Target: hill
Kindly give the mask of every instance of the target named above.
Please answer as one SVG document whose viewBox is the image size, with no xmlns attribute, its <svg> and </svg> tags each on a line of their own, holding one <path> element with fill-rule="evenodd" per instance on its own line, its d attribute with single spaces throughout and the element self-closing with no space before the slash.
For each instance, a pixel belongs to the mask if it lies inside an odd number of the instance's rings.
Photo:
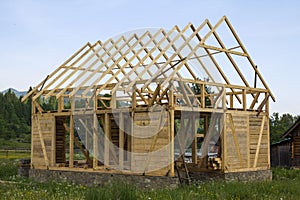
<svg viewBox="0 0 300 200">
<path fill-rule="evenodd" d="M 25 91 L 19 91 L 13 88 L 9 88 L 5 90 L 0 93 L 5 94 L 9 91 L 9 90 L 16 95 L 17 98 L 20 98 L 20 96 L 25 96 L 27 92 Z"/>
</svg>

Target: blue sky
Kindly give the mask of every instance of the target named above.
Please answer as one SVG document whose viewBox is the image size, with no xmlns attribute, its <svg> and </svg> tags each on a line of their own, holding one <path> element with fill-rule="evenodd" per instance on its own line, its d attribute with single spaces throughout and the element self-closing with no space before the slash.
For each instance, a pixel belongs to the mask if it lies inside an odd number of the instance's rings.
<svg viewBox="0 0 300 200">
<path fill-rule="evenodd" d="M 0 5 L 0 42 L 1 46 L 0 55 L 0 91 L 11 87 L 21 90 L 26 90 L 31 86 L 36 85 L 78 49 L 87 42 L 104 41 L 110 37 L 126 31 L 143 27 L 162 27 L 167 29 L 177 25 L 181 28 L 190 22 L 198 26 L 207 18 L 215 24 L 224 14 L 228 17 L 255 63 L 259 66 L 261 72 L 276 98 L 276 103 L 271 103 L 271 112 L 300 114 L 299 100 L 300 96 L 298 89 L 300 69 L 298 65 L 300 40 L 300 1 L 294 0 L 281 1 L 261 0 L 244 1 L 230 0 L 188 0 L 184 1 L 174 0 L 154 0 L 150 1 L 134 0 L 112 0 L 108 1 L 96 0 L 68 0 L 62 1 L 54 0 L 50 1 L 42 0 L 1 0 Z"/>
</svg>

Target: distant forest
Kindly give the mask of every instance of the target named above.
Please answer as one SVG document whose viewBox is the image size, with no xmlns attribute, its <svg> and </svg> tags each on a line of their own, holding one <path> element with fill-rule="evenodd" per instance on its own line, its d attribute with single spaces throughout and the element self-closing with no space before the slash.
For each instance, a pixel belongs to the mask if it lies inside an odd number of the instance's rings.
<svg viewBox="0 0 300 200">
<path fill-rule="evenodd" d="M 10 89 L 4 94 L 0 93 L 0 138 L 6 140 L 13 140 L 21 142 L 30 142 L 31 124 L 31 104 L 30 100 L 23 102 L 19 100 L 23 97 L 18 98 Z"/>
<path fill-rule="evenodd" d="M 24 102 L 20 101 L 22 97 L 19 98 L 10 90 L 4 94 L 0 93 L 0 150 L 1 148 L 1 140 L 3 141 L 10 142 L 8 141 L 23 143 L 30 143 L 31 131 L 31 99 L 29 98 Z M 281 140 L 281 136 L 300 116 L 294 116 L 290 114 L 285 114 L 273 113 L 270 117 L 270 139 L 272 144 Z M 48 102 L 49 106 L 52 103 Z M 48 105 L 42 105 L 44 107 Z"/>
</svg>

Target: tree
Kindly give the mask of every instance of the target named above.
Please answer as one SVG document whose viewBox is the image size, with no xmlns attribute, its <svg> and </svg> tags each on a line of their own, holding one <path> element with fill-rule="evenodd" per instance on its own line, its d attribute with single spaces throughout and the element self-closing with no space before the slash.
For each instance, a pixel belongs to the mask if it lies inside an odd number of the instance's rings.
<svg viewBox="0 0 300 200">
<path fill-rule="evenodd" d="M 282 140 L 282 136 L 296 121 L 300 116 L 294 116 L 290 114 L 287 113 L 280 116 L 278 112 L 274 112 L 270 117 L 270 140 L 271 144 Z"/>
<path fill-rule="evenodd" d="M 201 85 L 197 83 L 193 83 L 191 88 L 195 95 L 201 94 Z M 212 88 L 206 85 L 204 87 L 206 93 L 209 94 L 213 94 L 214 92 L 213 93 Z M 205 96 L 205 106 L 209 106 L 211 105 L 211 101 L 209 97 L 207 96 Z M 204 78 L 205 83 L 206 82 L 209 82 L 209 78 Z M 202 80 L 198 78 L 197 78 L 197 80 Z M 200 98 L 197 99 L 200 101 Z"/>
</svg>

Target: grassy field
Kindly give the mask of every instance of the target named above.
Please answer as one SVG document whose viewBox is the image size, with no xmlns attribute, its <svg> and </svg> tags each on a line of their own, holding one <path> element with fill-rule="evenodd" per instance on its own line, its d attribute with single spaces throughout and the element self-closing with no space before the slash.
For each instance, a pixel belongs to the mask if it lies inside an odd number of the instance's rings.
<svg viewBox="0 0 300 200">
<path fill-rule="evenodd" d="M 67 182 L 60 182 L 38 183 L 29 179 L 24 178 L 17 176 L 17 169 L 18 159 L 2 159 L 0 161 L 0 199 L 143 199 L 147 200 L 154 199 L 238 199 L 300 199 L 300 170 L 290 170 L 281 168 L 273 169 L 273 181 L 263 182 L 230 182 L 218 181 L 206 183 L 202 183 L 197 185 L 184 186 L 173 189 L 145 190 L 139 189 L 132 185 L 128 185 L 120 183 L 113 183 L 110 185 L 102 187 L 87 187 Z"/>
</svg>

